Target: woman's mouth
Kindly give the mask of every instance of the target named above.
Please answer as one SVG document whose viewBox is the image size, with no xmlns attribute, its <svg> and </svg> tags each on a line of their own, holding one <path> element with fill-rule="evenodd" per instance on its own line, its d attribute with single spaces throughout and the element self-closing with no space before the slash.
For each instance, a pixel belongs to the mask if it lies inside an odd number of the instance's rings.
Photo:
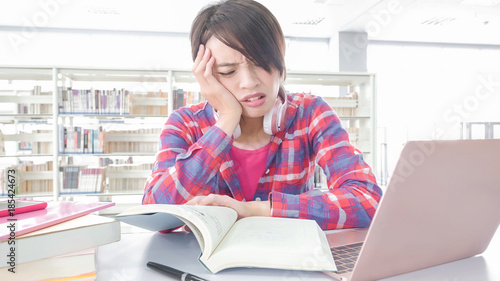
<svg viewBox="0 0 500 281">
<path fill-rule="evenodd" d="M 248 96 L 243 99 L 243 103 L 247 106 L 252 107 L 256 107 L 261 105 L 265 103 L 265 99 L 266 99 L 265 95 L 261 93 L 256 93 L 258 94 L 253 94 Z"/>
<path fill-rule="evenodd" d="M 254 97 L 246 100 L 246 102 L 250 102 L 263 98 L 263 96 L 259 96 L 261 97 Z"/>
</svg>

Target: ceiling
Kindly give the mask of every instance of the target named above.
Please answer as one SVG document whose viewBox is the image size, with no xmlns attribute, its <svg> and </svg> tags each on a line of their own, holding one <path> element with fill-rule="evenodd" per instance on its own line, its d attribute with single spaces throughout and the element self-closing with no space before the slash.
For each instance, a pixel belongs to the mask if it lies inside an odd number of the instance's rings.
<svg viewBox="0 0 500 281">
<path fill-rule="evenodd" d="M 281 23 L 286 36 L 297 37 L 330 38 L 340 31 L 367 32 L 368 40 L 492 45 L 500 45 L 500 0 L 259 0 L 273 12 Z M 188 33 L 191 22 L 201 7 L 213 1 L 203 0 L 143 0 L 139 1 L 125 0 L 55 0 L 48 1 L 30 0 L 1 0 L 0 5 L 0 29 L 7 30 L 57 30 L 62 29 L 68 31 L 106 30 L 132 32 Z"/>
</svg>

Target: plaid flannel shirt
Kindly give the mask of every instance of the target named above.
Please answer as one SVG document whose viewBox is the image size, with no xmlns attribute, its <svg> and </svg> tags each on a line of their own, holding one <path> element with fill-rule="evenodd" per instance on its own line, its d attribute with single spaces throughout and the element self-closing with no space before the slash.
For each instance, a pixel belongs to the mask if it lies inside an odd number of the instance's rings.
<svg viewBox="0 0 500 281">
<path fill-rule="evenodd" d="M 365 227 L 369 225 L 378 205 L 382 193 L 370 168 L 364 160 L 361 152 L 350 144 L 348 134 L 341 126 L 340 120 L 332 109 L 322 98 L 305 94 L 294 94 L 287 97 L 289 101 L 287 126 L 285 130 L 271 137 L 271 146 L 266 162 L 267 169 L 260 179 L 253 200 L 272 200 L 271 216 L 316 220 L 322 229 Z M 146 181 L 143 199 L 143 204 L 163 203 L 168 204 L 182 204 L 197 195 L 207 195 L 211 193 L 228 195 L 240 201 L 244 200 L 239 181 L 234 172 L 230 152 L 233 139 L 216 126 L 212 107 L 206 102 L 176 110 L 168 119 L 161 133 L 161 148 L 158 152 L 151 176 Z M 328 190 L 315 189 L 313 181 L 316 164 L 320 166 L 327 176 Z"/>
</svg>

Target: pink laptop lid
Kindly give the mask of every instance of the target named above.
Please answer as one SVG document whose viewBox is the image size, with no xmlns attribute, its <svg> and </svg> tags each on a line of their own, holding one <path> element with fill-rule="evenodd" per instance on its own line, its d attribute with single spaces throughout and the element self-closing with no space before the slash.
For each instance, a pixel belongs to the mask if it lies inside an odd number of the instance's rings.
<svg viewBox="0 0 500 281">
<path fill-rule="evenodd" d="M 441 264 L 473 256 L 482 253 L 487 247 L 500 222 L 500 140 L 460 140 L 456 141 L 414 141 L 407 143 L 403 150 L 382 200 L 373 220 L 363 247 L 350 280 L 375 280 Z"/>
</svg>

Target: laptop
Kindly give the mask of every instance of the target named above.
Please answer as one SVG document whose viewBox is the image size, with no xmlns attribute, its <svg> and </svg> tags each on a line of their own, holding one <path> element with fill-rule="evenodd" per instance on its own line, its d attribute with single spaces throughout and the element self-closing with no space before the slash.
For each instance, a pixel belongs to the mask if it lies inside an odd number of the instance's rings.
<svg viewBox="0 0 500 281">
<path fill-rule="evenodd" d="M 477 255 L 485 251 L 500 222 L 500 139 L 484 140 L 426 141 L 410 141 L 404 146 L 389 183 L 369 228 L 349 230 L 327 234 L 332 252 L 338 268 L 338 272 L 323 272 L 335 279 L 352 281 L 375 280 L 393 276 Z M 348 257 L 351 248 L 357 248 L 358 253 L 357 257 Z M 349 262 L 346 266 L 340 264 L 344 258 Z"/>
</svg>

